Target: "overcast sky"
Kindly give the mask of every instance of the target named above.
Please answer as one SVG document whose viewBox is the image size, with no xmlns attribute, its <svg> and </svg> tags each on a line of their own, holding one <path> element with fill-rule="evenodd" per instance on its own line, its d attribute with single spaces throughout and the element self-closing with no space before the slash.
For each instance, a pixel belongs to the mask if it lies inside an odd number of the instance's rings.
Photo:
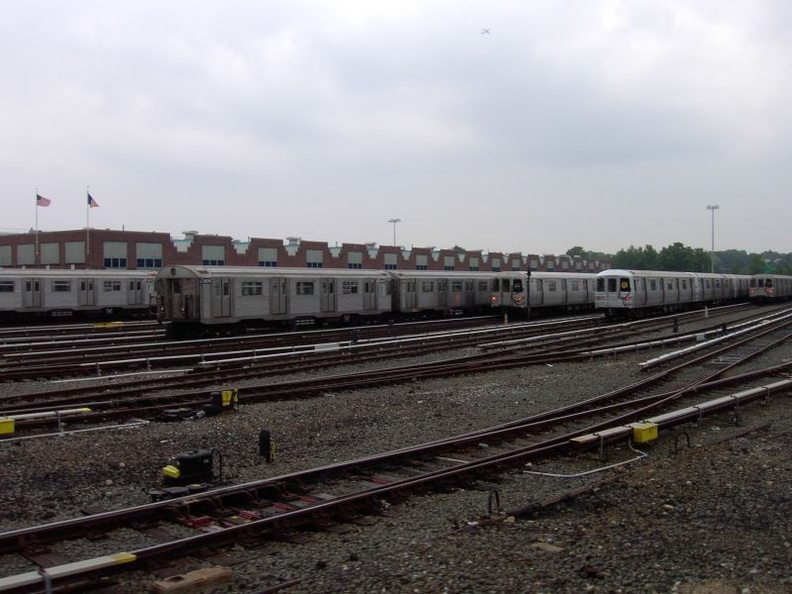
<svg viewBox="0 0 792 594">
<path fill-rule="evenodd" d="M 714 205 L 715 249 L 792 252 L 792 3 L 787 0 L 438 0 L 360 1 L 262 0 L 29 0 L 4 3 L 0 29 L 2 233 L 38 228 L 42 231 L 94 227 L 171 233 L 176 238 L 186 229 L 245 239 L 259 237 L 392 244 L 395 227 L 397 245 L 531 253 L 562 253 L 574 246 L 611 253 L 631 245 L 661 248 L 677 242 L 710 250 Z M 48 208 L 35 208 L 35 191 L 53 201 Z M 100 205 L 86 213 L 86 188 Z"/>
</svg>

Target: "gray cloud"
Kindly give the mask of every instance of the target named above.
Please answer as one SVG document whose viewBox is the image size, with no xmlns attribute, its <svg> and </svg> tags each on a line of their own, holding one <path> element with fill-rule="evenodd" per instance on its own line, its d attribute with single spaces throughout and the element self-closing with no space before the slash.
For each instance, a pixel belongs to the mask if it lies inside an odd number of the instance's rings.
<svg viewBox="0 0 792 594">
<path fill-rule="evenodd" d="M 576 244 L 601 252 L 647 243 L 659 248 L 677 241 L 696 247 L 710 246 L 709 203 L 719 203 L 717 248 L 792 251 L 786 230 L 791 211 L 787 170 L 790 154 L 790 46 L 787 30 L 791 9 L 785 2 L 558 2 L 548 4 L 408 1 L 396 4 L 349 2 L 123 2 L 34 0 L 13 5 L 0 25 L 4 147 L 0 167 L 6 186 L 6 229 L 31 227 L 35 188 L 55 202 L 38 217 L 41 229 L 82 227 L 85 222 L 84 190 L 88 184 L 101 206 L 90 214 L 93 226 L 178 232 L 190 228 L 242 238 L 299 236 L 325 241 L 392 241 L 391 216 L 402 218 L 396 234 L 400 243 L 503 251 L 561 252 Z"/>
</svg>

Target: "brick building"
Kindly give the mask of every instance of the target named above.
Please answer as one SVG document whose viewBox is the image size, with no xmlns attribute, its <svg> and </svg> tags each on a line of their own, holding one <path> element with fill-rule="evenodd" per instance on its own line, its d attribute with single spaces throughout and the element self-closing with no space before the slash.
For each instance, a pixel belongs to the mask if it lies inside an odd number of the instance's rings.
<svg viewBox="0 0 792 594">
<path fill-rule="evenodd" d="M 207 265 L 373 269 L 485 271 L 525 270 L 529 267 L 533 271 L 600 272 L 611 264 L 605 260 L 587 260 L 579 257 L 474 251 L 416 247 L 382 246 L 372 243 L 363 244 L 347 243 L 331 246 L 326 243 L 295 238 L 279 239 L 251 238 L 247 241 L 234 240 L 228 236 L 200 234 L 196 231 L 186 231 L 183 239 L 173 239 L 168 233 L 91 229 L 0 235 L 0 268 L 155 269 L 174 264 L 203 264 Z"/>
</svg>

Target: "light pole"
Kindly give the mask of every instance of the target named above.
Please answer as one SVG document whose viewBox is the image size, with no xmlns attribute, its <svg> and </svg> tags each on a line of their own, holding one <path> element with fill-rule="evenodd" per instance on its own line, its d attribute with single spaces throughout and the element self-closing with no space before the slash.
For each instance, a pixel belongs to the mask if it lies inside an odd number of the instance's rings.
<svg viewBox="0 0 792 594">
<path fill-rule="evenodd" d="M 719 205 L 715 204 L 710 204 L 712 205 L 707 205 L 707 209 L 711 211 L 711 239 L 711 273 L 714 273 L 714 257 L 715 235 L 715 211 L 719 209 Z"/>
<path fill-rule="evenodd" d="M 392 218 L 388 220 L 388 222 L 393 224 L 393 245 L 396 246 L 396 224 L 402 221 L 401 220 L 400 218 Z"/>
</svg>

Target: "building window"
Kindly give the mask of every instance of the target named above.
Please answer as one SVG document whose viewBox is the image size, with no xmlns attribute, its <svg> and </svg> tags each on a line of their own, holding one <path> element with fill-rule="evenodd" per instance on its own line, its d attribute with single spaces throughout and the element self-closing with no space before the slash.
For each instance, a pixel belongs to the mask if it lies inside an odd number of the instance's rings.
<svg viewBox="0 0 792 594">
<path fill-rule="evenodd" d="M 323 268 L 323 255 L 324 255 L 322 250 L 308 249 L 306 251 L 306 267 L 311 268 Z"/>
<path fill-rule="evenodd" d="M 257 281 L 242 281 L 241 288 L 242 296 L 258 296 L 262 295 L 262 283 Z"/>
<path fill-rule="evenodd" d="M 127 269 L 127 258 L 104 258 L 104 268 L 109 269 Z"/>
<path fill-rule="evenodd" d="M 203 265 L 210 266 L 224 266 L 226 261 L 222 260 L 218 260 L 204 259 L 202 262 Z"/>
<path fill-rule="evenodd" d="M 348 269 L 362 269 L 363 256 L 363 252 L 348 252 Z"/>
<path fill-rule="evenodd" d="M 162 268 L 162 258 L 138 258 L 136 262 L 136 267 L 139 269 L 157 269 Z"/>
<path fill-rule="evenodd" d="M 353 294 L 357 294 L 359 286 L 358 281 L 342 281 L 342 294 L 347 295 Z"/>
<path fill-rule="evenodd" d="M 314 295 L 314 283 L 311 281 L 298 281 L 296 284 L 296 295 Z"/>
<path fill-rule="evenodd" d="M 258 248 L 258 265 L 262 267 L 277 267 L 278 251 L 276 248 Z"/>
<path fill-rule="evenodd" d="M 65 280 L 54 280 L 52 283 L 52 292 L 71 292 L 71 281 Z"/>
<path fill-rule="evenodd" d="M 444 268 L 445 271 L 453 271 L 455 269 L 454 266 L 445 265 Z"/>
<path fill-rule="evenodd" d="M 416 270 L 428 270 L 428 266 L 425 264 L 420 264 L 416 265 Z"/>
<path fill-rule="evenodd" d="M 155 269 L 162 268 L 163 254 L 163 248 L 162 244 L 153 242 L 135 242 L 136 265 L 137 269 Z M 106 254 L 110 256 L 117 255 L 126 255 L 125 254 Z"/>
</svg>

